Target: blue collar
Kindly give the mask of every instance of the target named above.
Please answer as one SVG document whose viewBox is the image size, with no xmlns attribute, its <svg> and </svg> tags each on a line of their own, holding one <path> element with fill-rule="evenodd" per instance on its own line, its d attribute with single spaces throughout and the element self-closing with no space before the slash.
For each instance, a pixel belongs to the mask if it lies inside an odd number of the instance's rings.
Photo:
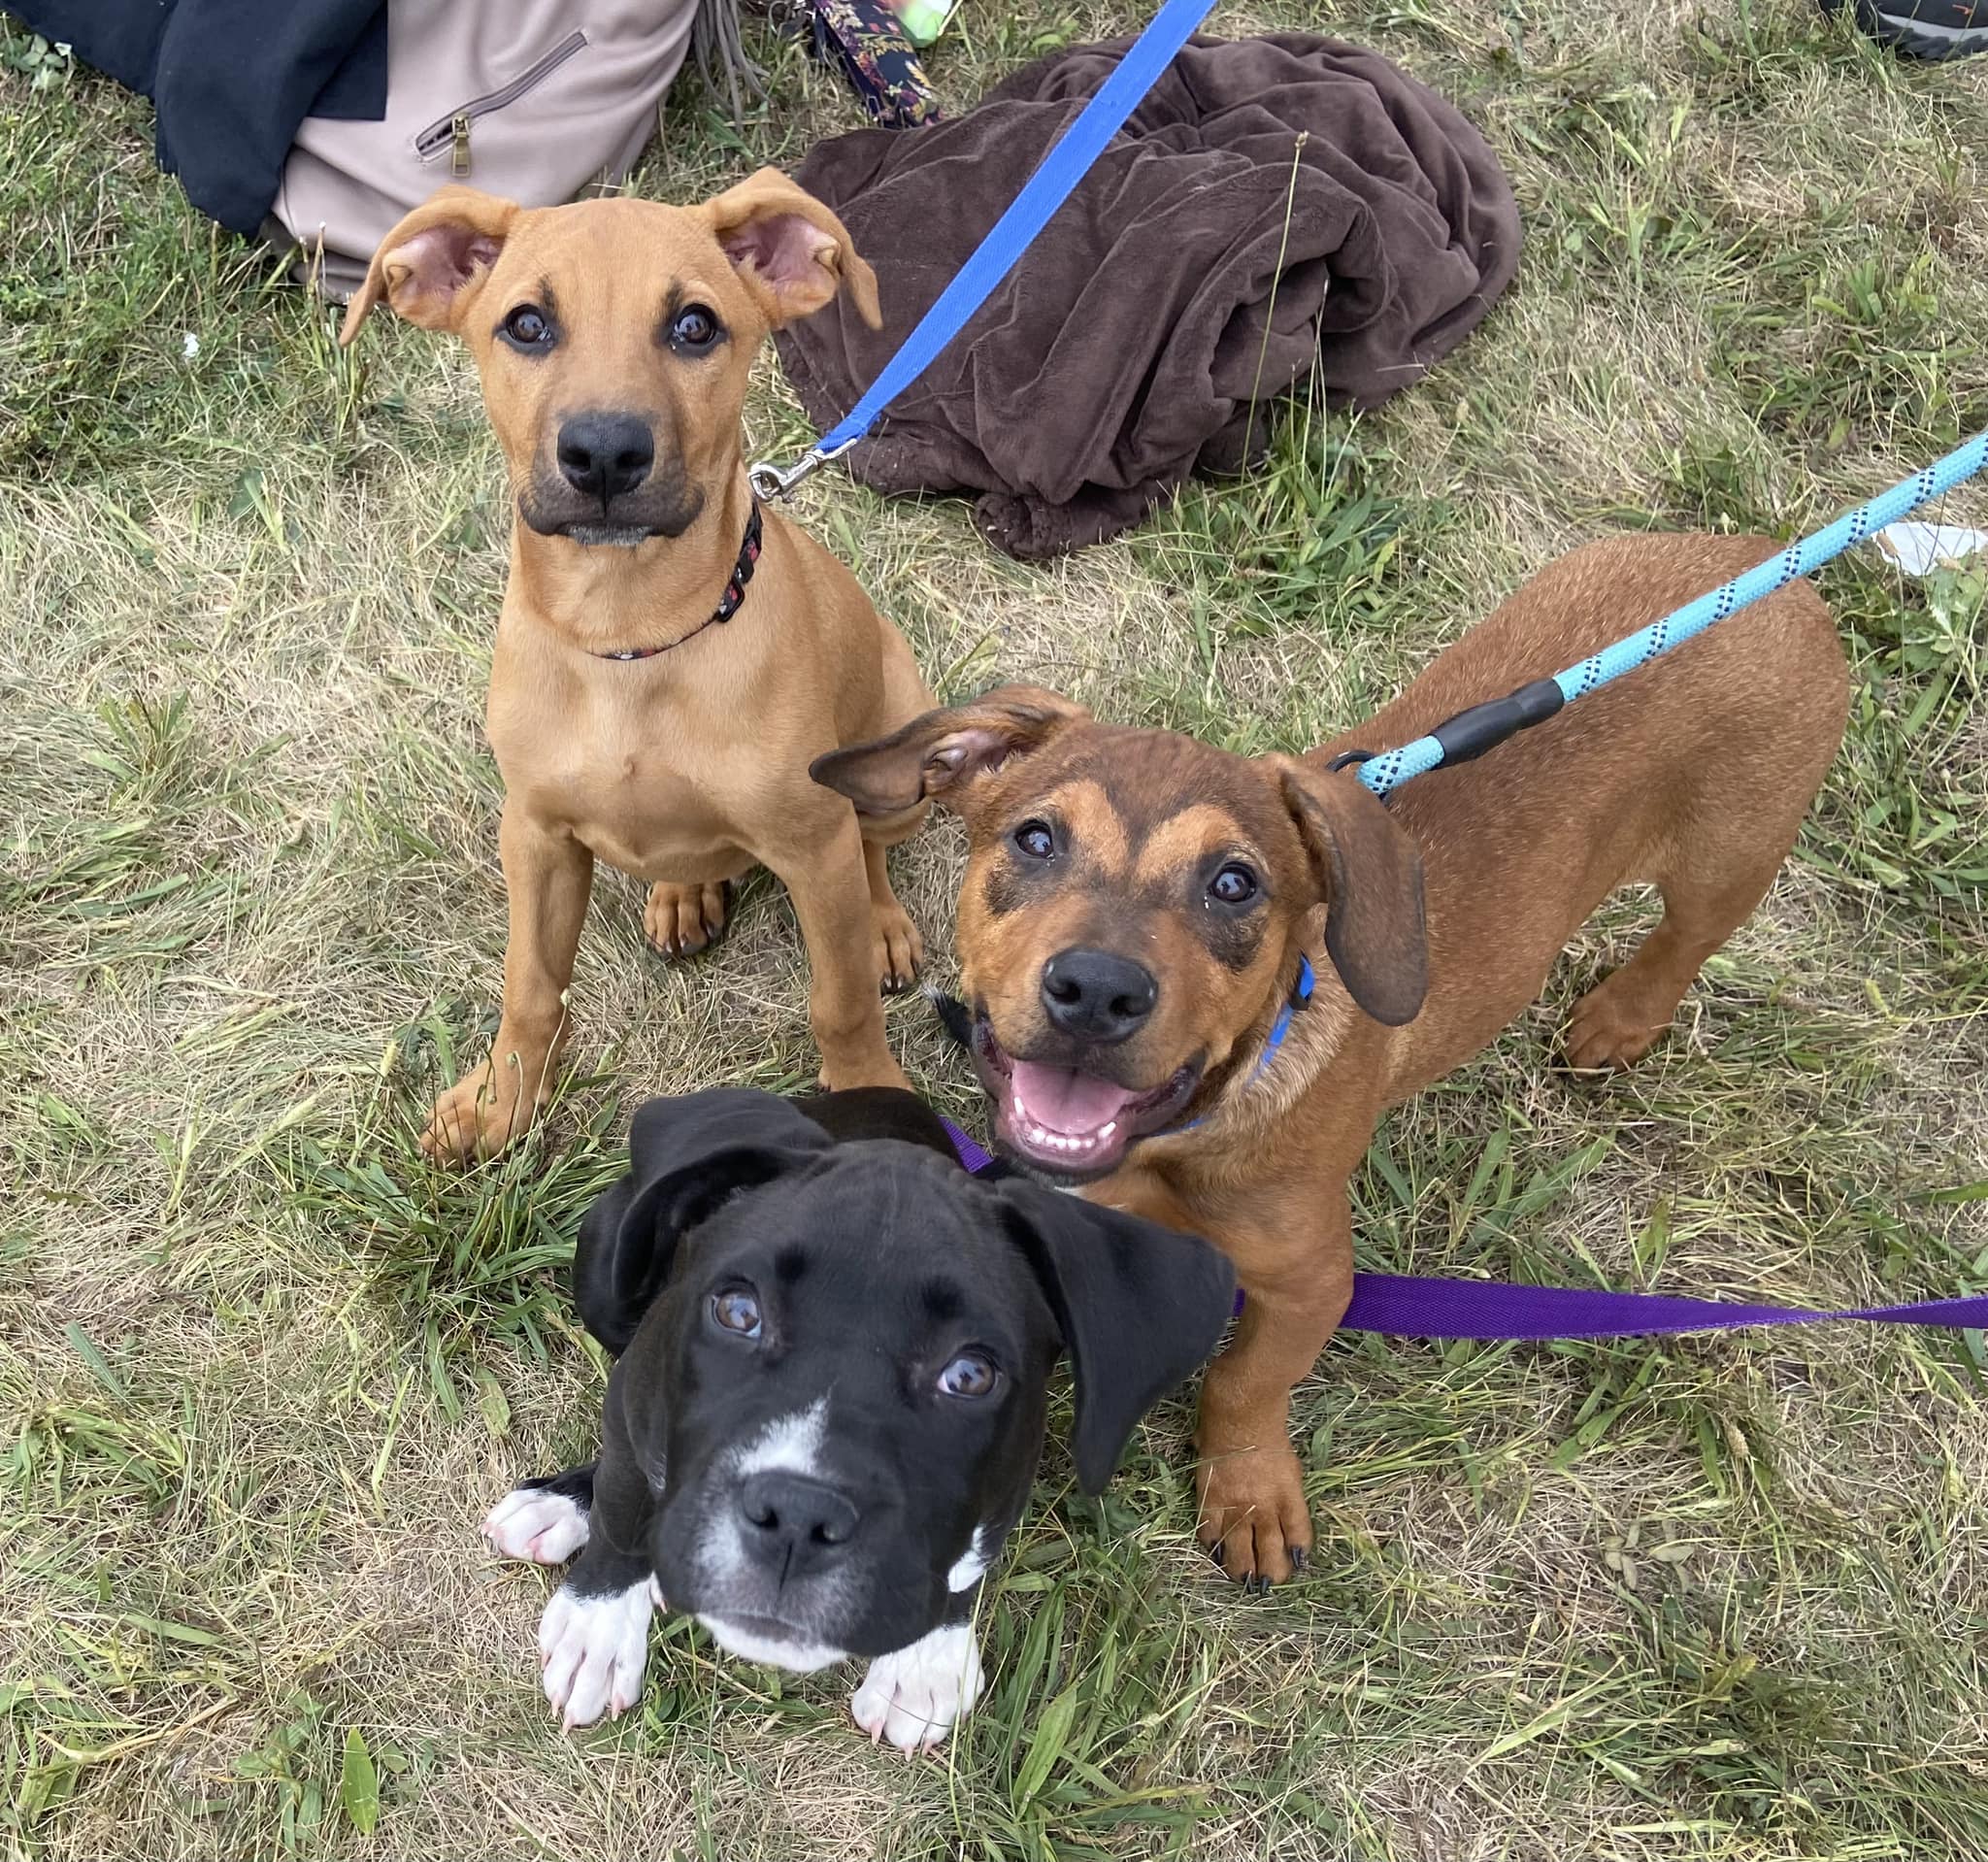
<svg viewBox="0 0 1988 1862">
<path fill-rule="evenodd" d="M 1287 1036 L 1296 1012 L 1309 1004 L 1315 986 L 1315 977 L 1309 958 L 1301 954 L 1300 969 L 1290 995 L 1279 1010 L 1255 1067 L 1244 1085 L 1245 1091 L 1260 1080 L 1273 1063 Z M 1205 1114 L 1166 1134 L 1175 1135 L 1195 1129 L 1207 1120 Z"/>
</svg>

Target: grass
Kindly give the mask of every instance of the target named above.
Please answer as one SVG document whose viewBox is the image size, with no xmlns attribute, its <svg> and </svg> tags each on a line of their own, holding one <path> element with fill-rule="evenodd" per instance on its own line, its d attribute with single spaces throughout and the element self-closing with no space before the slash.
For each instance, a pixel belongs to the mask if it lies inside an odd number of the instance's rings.
<svg viewBox="0 0 1988 1862">
<path fill-rule="evenodd" d="M 492 770 L 479 727 L 506 518 L 469 369 L 448 347 L 393 329 L 340 356 L 331 321 L 151 172 L 148 112 L 9 29 L 0 38 L 0 1830 L 19 1855 L 805 1856 L 1773 1859 L 1988 1857 L 1988 1467 L 1979 1337 L 1842 1329 L 1530 1348 L 1341 1339 L 1296 1404 L 1321 1538 L 1314 1572 L 1266 1601 L 1233 1593 L 1194 1550 L 1184 1405 L 1162 1407 L 1103 1503 L 1077 1499 L 1059 1447 L 987 1613 L 992 1693 L 943 1762 L 907 1768 L 850 1735 L 838 1676 L 797 1681 L 724 1663 L 680 1620 L 659 1630 L 641 1713 L 569 1740 L 544 1711 L 529 1651 L 544 1580 L 482 1555 L 473 1522 L 513 1479 L 582 1450 L 602 1371 L 564 1308 L 558 1269 L 636 1100 L 722 1079 L 791 1085 L 812 1067 L 791 913 L 758 884 L 721 956 L 679 975 L 644 957 L 634 885 L 600 882 L 575 987 L 577 1067 L 556 1116 L 515 1156 L 461 1178 L 429 1171 L 411 1140 L 433 1084 L 490 1033 L 503 928 Z M 1371 706 L 1528 573 L 1578 539 L 1625 526 L 1807 527 L 1988 422 L 1988 61 L 1912 69 L 1795 0 L 1714 8 L 1357 0 L 1331 19 L 1463 102 L 1515 175 L 1529 238 L 1519 284 L 1469 345 L 1418 388 L 1360 422 L 1304 404 L 1276 414 L 1262 474 L 1190 491 L 1135 537 L 1048 568 L 991 558 L 955 504 L 886 503 L 828 476 L 802 502 L 950 691 L 1015 675 L 1245 748 L 1307 745 Z M 1982 579 L 1906 582 L 1868 551 L 1823 576 L 1857 669 L 1850 736 L 1790 868 L 1642 1070 L 1599 1090 L 1553 1071 L 1557 1021 L 1647 917 L 1636 899 L 1606 910 L 1519 1028 L 1389 1121 L 1355 1189 L 1369 1266 L 1852 1305 L 1988 1284 L 1988 755 Z M 686 77 L 641 186 L 686 199 L 857 119 L 838 82 L 761 35 L 777 101 L 736 133 Z M 1040 49 L 1136 23 L 1089 3 L 967 12 L 931 65 L 955 100 Z M 911 851 L 905 889 L 944 969 L 958 837 L 942 826 Z M 970 1087 L 915 1003 L 889 1019 L 908 1065 L 958 1113 Z M 768 450 L 802 429 L 771 368 L 750 417 Z M 1232 32 L 1308 21 L 1270 4 L 1217 16 Z M 1947 500 L 1946 520 L 1988 522 L 1979 489 Z"/>
</svg>

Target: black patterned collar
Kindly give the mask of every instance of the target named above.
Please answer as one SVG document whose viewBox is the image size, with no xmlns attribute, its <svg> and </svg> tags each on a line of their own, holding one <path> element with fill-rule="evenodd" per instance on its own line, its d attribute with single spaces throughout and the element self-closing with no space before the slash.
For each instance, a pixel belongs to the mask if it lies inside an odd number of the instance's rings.
<svg viewBox="0 0 1988 1862">
<path fill-rule="evenodd" d="M 751 580 L 762 549 L 762 524 L 760 505 L 756 497 L 752 500 L 741 550 L 718 606 L 707 620 L 678 640 L 657 647 L 640 648 L 594 653 L 596 657 L 619 662 L 635 661 L 656 656 L 683 644 L 710 626 L 729 621 L 743 604 L 746 586 Z"/>
</svg>

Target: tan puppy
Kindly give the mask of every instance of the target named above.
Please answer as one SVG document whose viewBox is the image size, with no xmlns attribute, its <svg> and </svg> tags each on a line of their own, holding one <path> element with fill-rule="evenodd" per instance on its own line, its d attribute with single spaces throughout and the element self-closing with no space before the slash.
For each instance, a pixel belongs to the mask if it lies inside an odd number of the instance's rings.
<svg viewBox="0 0 1988 1862">
<path fill-rule="evenodd" d="M 1214 1242 L 1233 1259 L 1247 1299 L 1233 1342 L 1206 1376 L 1200 1419 L 1202 1535 L 1234 1576 L 1265 1583 L 1287 1577 L 1312 1542 L 1300 1464 L 1285 1436 L 1289 1395 L 1334 1333 L 1351 1294 L 1353 1260 L 1347 1187 L 1382 1110 L 1470 1058 L 1538 994 L 1555 958 L 1595 907 L 1625 881 L 1655 882 L 1665 914 L 1629 962 L 1580 1001 L 1567 1037 L 1570 1060 L 1584 1070 L 1633 1063 L 1654 1044 L 1704 962 L 1749 914 L 1772 881 L 1839 746 L 1848 702 L 1845 664 L 1829 613 L 1809 585 L 1796 583 L 1474 762 L 1413 780 L 1383 807 L 1335 754 L 1400 747 L 1464 708 L 1554 673 L 1762 561 L 1779 547 L 1763 540 L 1662 535 L 1601 542 L 1553 564 L 1448 650 L 1377 716 L 1309 755 L 1245 758 L 1169 733 L 1103 725 L 1055 694 L 1015 687 L 918 719 L 879 744 L 831 754 L 815 774 L 882 820 L 930 796 L 958 811 L 972 834 L 956 941 L 1000 1147 L 1034 1172 Z M 1316 984 L 1273 1043 L 1308 963 Z"/>
<path fill-rule="evenodd" d="M 518 1134 L 547 1100 L 566 1025 L 564 1006 L 596 858 L 652 881 L 644 918 L 652 944 L 669 956 L 702 950 L 724 927 L 729 882 L 762 863 L 789 887 L 812 962 L 811 1020 L 831 1087 L 905 1084 L 885 1040 L 878 990 L 908 987 L 922 954 L 919 937 L 889 888 L 883 850 L 915 830 L 923 804 L 859 824 L 848 804 L 807 780 L 811 758 L 892 729 L 933 703 L 907 646 L 839 562 L 773 510 L 756 511 L 742 456 L 741 414 L 752 360 L 768 330 L 819 309 L 845 288 L 868 322 L 878 321 L 875 279 L 835 216 L 774 170 L 764 170 L 702 206 L 685 209 L 621 197 L 535 212 L 466 189 L 447 188 L 405 218 L 383 244 L 344 320 L 346 344 L 381 300 L 413 323 L 463 336 L 476 357 L 515 502 L 510 579 L 494 649 L 486 727 L 507 789 L 499 839 L 510 918 L 501 1022 L 492 1058 L 439 1098 L 424 1145 L 440 1158 L 493 1151 Z"/>
</svg>

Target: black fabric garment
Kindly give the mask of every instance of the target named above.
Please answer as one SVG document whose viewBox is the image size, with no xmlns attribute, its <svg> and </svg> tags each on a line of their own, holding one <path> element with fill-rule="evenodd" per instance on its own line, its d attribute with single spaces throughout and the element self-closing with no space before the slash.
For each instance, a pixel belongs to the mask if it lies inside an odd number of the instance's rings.
<svg viewBox="0 0 1988 1862">
<path fill-rule="evenodd" d="M 847 458 L 853 476 L 879 490 L 977 492 L 977 521 L 990 543 L 1015 556 L 1040 557 L 1096 543 L 1136 523 L 1193 471 L 1235 473 L 1266 440 L 1259 404 L 1311 378 L 1336 401 L 1366 408 L 1415 382 L 1474 328 L 1515 274 L 1521 234 L 1510 183 L 1481 136 L 1457 109 L 1375 53 L 1327 38 L 1288 33 L 1229 42 L 1198 36 L 1178 56 L 988 302 Z M 811 416 L 823 430 L 849 409 L 1127 50 L 1121 41 L 1057 52 L 1007 80 L 967 115 L 911 130 L 861 130 L 816 146 L 796 173 L 800 183 L 837 212 L 878 277 L 885 327 L 873 333 L 841 301 L 776 334 L 781 361 Z"/>
<path fill-rule="evenodd" d="M 386 0 L 7 0 L 7 10 L 44 38 L 72 46 L 79 60 L 154 101 L 160 170 L 177 175 L 192 204 L 222 224 L 250 237 L 257 235 L 274 200 L 298 125 L 311 115 L 348 120 L 378 120 L 385 115 L 386 76 Z"/>
</svg>

